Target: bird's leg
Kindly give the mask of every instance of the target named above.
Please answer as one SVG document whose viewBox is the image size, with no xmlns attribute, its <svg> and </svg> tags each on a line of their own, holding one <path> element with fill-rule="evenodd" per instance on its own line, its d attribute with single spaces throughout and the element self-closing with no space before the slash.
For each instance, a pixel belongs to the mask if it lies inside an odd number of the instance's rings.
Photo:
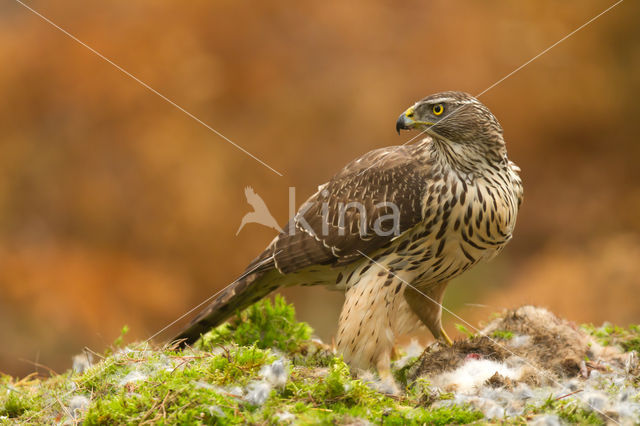
<svg viewBox="0 0 640 426">
<path fill-rule="evenodd" d="M 442 305 L 444 294 L 448 282 L 445 282 L 433 285 L 419 291 L 411 287 L 407 287 L 404 293 L 406 300 L 413 311 L 428 328 L 436 339 L 441 341 L 449 345 L 453 345 L 452 341 L 443 328 L 441 323 Z"/>
<path fill-rule="evenodd" d="M 384 286 L 386 279 L 381 279 L 376 273 L 362 279 L 346 291 L 345 301 L 339 321 L 337 341 L 337 347 L 344 359 L 351 367 L 364 370 L 375 367 L 379 374 L 381 381 L 381 391 L 392 394 L 398 394 L 398 388 L 391 372 L 391 357 L 395 336 L 390 312 L 393 296 L 400 293 L 395 291 L 397 285 L 402 285 L 399 281 L 393 285 Z"/>
<path fill-rule="evenodd" d="M 453 345 L 453 341 L 452 340 L 447 334 L 441 324 L 440 329 L 441 337 L 444 339 L 448 346 L 452 346 Z"/>
<path fill-rule="evenodd" d="M 380 390 L 386 394 L 395 395 L 399 394 L 399 389 L 397 384 L 392 374 L 391 369 L 391 364 L 390 353 L 385 353 L 378 357 L 376 364 L 376 368 L 378 372 L 382 385 Z"/>
</svg>

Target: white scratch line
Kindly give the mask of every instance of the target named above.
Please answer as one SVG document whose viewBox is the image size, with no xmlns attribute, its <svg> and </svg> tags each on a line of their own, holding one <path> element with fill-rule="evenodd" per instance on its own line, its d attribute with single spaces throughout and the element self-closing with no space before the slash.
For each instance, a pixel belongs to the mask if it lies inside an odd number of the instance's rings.
<svg viewBox="0 0 640 426">
<path fill-rule="evenodd" d="M 78 43 L 123 73 L 182 112 L 229 143 L 278 175 L 283 177 L 283 174 L 278 171 L 218 131 L 173 101 L 114 62 L 61 27 L 37 11 L 27 5 L 20 0 L 14 0 L 18 3 Z"/>
</svg>

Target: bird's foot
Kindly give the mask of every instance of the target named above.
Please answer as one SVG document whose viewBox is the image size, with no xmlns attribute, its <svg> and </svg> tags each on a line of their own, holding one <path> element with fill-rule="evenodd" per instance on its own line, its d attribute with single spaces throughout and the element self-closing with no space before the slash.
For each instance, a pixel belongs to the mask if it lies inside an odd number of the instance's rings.
<svg viewBox="0 0 640 426">
<path fill-rule="evenodd" d="M 378 391 L 388 395 L 395 396 L 400 394 L 400 390 L 390 370 L 380 371 L 379 373 L 380 379 L 380 383 L 376 386 Z"/>
</svg>

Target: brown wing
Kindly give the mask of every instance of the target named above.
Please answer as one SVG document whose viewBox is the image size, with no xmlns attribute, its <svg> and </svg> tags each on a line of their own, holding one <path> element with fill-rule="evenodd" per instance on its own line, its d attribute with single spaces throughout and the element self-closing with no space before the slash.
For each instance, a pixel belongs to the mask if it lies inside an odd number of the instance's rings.
<svg viewBox="0 0 640 426">
<path fill-rule="evenodd" d="M 182 340 L 182 345 L 189 344 L 198 339 L 200 335 L 221 322 L 238 310 L 243 309 L 271 292 L 282 284 L 280 273 L 288 274 L 315 265 L 336 265 L 349 263 L 361 257 L 360 252 L 368 255 L 422 220 L 422 201 L 430 179 L 428 175 L 429 167 L 414 157 L 411 147 L 391 147 L 370 152 L 349 164 L 307 200 L 296 215 L 263 253 L 250 264 L 243 276 L 227 288 L 174 339 Z M 382 217 L 393 213 L 393 209 L 383 203 L 393 203 L 397 208 L 397 231 L 382 235 L 375 232 L 374 224 Z M 381 231 L 393 231 L 392 223 L 381 222 Z M 349 203 L 356 203 L 353 208 L 347 208 Z M 360 210 L 355 205 L 362 206 Z"/>
<path fill-rule="evenodd" d="M 304 203 L 296 215 L 269 247 L 256 261 L 273 255 L 275 266 L 283 273 L 291 273 L 313 265 L 346 264 L 362 256 L 360 252 L 369 254 L 388 243 L 398 235 L 413 227 L 422 220 L 422 202 L 428 181 L 428 166 L 413 156 L 412 147 L 387 147 L 370 152 L 350 163 Z M 396 222 L 391 218 L 394 213 L 397 218 Z"/>
</svg>

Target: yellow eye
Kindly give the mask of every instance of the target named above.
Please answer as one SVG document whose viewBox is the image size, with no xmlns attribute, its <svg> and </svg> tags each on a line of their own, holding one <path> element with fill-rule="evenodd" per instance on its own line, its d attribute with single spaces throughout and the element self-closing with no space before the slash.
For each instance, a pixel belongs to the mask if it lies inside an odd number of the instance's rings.
<svg viewBox="0 0 640 426">
<path fill-rule="evenodd" d="M 434 105 L 432 110 L 434 115 L 438 116 L 442 114 L 444 112 L 444 108 L 441 103 L 436 105 Z"/>
</svg>

